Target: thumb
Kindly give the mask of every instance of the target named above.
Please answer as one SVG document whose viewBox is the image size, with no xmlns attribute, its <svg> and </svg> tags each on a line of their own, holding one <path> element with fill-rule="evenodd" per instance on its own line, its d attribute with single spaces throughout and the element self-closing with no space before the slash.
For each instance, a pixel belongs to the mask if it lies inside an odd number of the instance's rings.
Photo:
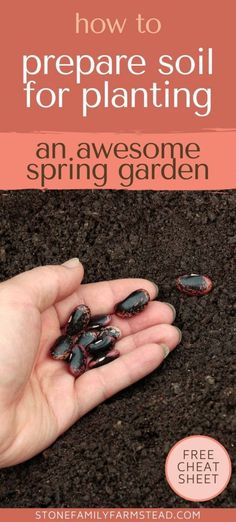
<svg viewBox="0 0 236 522">
<path fill-rule="evenodd" d="M 11 290 L 16 292 L 16 300 L 18 301 L 21 295 L 20 302 L 25 302 L 36 306 L 41 313 L 58 301 L 65 298 L 74 292 L 78 287 L 82 280 L 84 272 L 83 267 L 78 258 L 73 258 L 61 265 L 49 265 L 42 267 L 38 267 L 18 275 L 0 285 L 0 301 L 6 296 L 6 292 Z"/>
<path fill-rule="evenodd" d="M 50 265 L 33 269 L 16 276 L 0 284 L 0 323 L 1 327 L 0 336 L 0 383 L 1 387 L 0 402 L 12 401 L 21 388 L 25 385 L 30 375 L 38 348 L 41 332 L 41 325 L 40 314 L 59 300 L 63 299 L 75 291 L 80 284 L 83 276 L 83 267 L 77 258 L 60 265 Z"/>
</svg>

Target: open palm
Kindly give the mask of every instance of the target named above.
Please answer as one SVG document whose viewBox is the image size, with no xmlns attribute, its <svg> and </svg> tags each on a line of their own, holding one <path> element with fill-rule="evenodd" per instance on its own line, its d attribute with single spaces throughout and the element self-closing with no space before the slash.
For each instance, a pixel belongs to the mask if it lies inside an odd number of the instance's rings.
<svg viewBox="0 0 236 522">
<path fill-rule="evenodd" d="M 152 300 L 157 296 L 157 288 L 152 282 L 141 279 L 126 279 L 80 285 L 83 275 L 83 267 L 76 258 L 60 266 L 47 266 L 31 270 L 0 284 L 0 466 L 5 467 L 27 460 L 47 447 L 61 434 L 83 415 L 109 397 L 143 377 L 160 365 L 165 355 L 164 345 L 171 350 L 180 342 L 179 330 L 170 325 L 174 319 L 174 313 L 169 305 L 157 301 L 151 302 L 141 314 L 131 319 L 123 319 L 113 316 L 112 323 L 121 329 L 122 335 L 116 346 L 121 354 L 120 358 L 105 366 L 87 372 L 76 380 L 69 372 L 64 362 L 52 360 L 48 355 L 49 350 L 75 306 L 84 303 L 90 307 L 92 314 L 112 313 L 115 304 L 136 289 L 141 288 L 148 290 Z"/>
</svg>

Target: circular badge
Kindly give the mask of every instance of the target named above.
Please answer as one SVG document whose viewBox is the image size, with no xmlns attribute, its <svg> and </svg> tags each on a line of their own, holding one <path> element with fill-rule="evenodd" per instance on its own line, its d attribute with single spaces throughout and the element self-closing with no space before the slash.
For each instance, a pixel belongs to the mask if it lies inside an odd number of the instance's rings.
<svg viewBox="0 0 236 522">
<path fill-rule="evenodd" d="M 231 461 L 228 453 L 224 446 L 215 439 L 208 436 L 197 435 L 193 435 L 180 440 L 171 449 L 166 459 L 165 472 L 168 484 L 177 495 L 183 498 L 194 502 L 205 501 L 212 499 L 219 495 L 226 487 L 230 479 L 232 468 Z"/>
</svg>

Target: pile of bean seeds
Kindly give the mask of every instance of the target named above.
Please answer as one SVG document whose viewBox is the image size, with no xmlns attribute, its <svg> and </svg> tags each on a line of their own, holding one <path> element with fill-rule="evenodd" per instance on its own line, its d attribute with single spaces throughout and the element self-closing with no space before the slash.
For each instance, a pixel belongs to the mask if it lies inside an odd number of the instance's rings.
<svg viewBox="0 0 236 522">
<path fill-rule="evenodd" d="M 119 351 L 115 349 L 115 345 L 121 335 L 120 329 L 111 325 L 113 314 L 91 316 L 91 312 L 88 306 L 81 304 L 75 308 L 70 316 L 66 325 L 63 329 L 62 335 L 58 338 L 51 349 L 50 353 L 53 359 L 66 361 L 70 372 L 74 377 L 78 377 L 86 371 L 106 364 L 114 360 L 120 356 Z M 143 310 L 150 300 L 150 296 L 146 290 L 140 289 L 135 291 L 115 306 L 114 314 L 122 318 L 131 317 L 143 311 Z"/>
</svg>

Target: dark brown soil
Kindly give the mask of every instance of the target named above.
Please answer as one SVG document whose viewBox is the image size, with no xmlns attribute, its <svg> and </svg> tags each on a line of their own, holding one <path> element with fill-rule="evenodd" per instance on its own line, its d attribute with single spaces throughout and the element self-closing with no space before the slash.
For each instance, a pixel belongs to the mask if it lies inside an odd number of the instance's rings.
<svg viewBox="0 0 236 522">
<path fill-rule="evenodd" d="M 98 407 L 74 426 L 51 447 L 27 463 L 1 472 L 0 491 L 1 507 L 30 507 L 122 507 L 232 506 L 236 488 L 236 482 L 232 479 L 226 490 L 215 500 L 200 504 L 185 501 L 175 495 L 165 481 L 164 465 L 167 452 L 178 439 L 191 434 L 203 434 L 215 437 L 225 446 L 233 459 L 234 445 L 233 431 L 236 424 L 234 413 L 236 399 L 233 393 L 233 363 L 236 298 L 235 280 L 233 276 L 236 232 L 233 228 L 236 199 L 232 192 L 214 193 L 173 193 L 93 191 L 37 192 L 1 193 L 0 223 L 1 231 L 0 258 L 1 280 L 40 264 L 61 262 L 78 255 L 85 265 L 86 281 L 126 277 L 145 277 L 156 281 L 160 287 L 160 299 L 175 304 L 177 311 L 176 324 L 183 329 L 183 341 L 160 368 L 147 378 Z M 175 276 L 190 272 L 206 273 L 213 279 L 215 287 L 212 293 L 200 298 L 184 296 L 175 289 Z"/>
</svg>

